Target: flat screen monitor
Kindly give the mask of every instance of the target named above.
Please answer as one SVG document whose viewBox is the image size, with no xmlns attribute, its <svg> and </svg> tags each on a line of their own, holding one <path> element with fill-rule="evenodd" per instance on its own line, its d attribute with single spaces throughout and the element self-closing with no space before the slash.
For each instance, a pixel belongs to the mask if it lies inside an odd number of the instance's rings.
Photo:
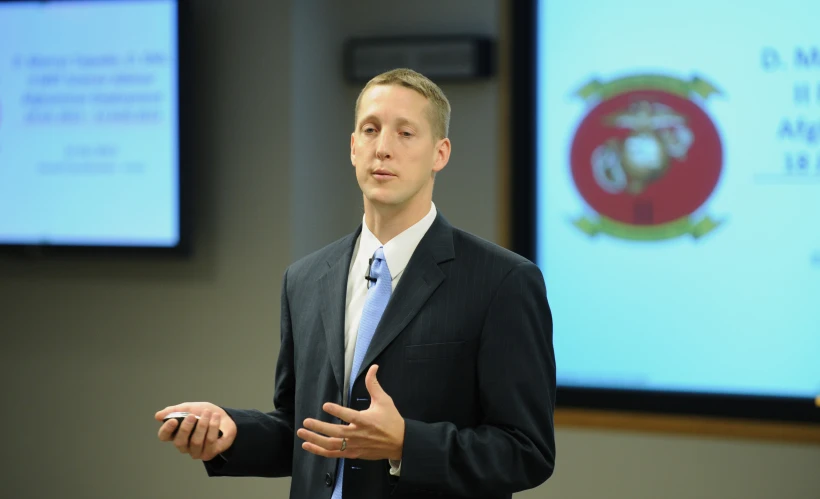
<svg viewBox="0 0 820 499">
<path fill-rule="evenodd" d="M 568 1 L 543 0 L 516 4 L 514 22 L 513 214 L 516 249 L 533 259 L 543 271 L 554 316 L 560 405 L 792 420 L 820 421 L 820 410 L 813 402 L 820 392 L 820 41 L 815 20 L 820 19 L 820 2 L 805 0 L 762 1 L 741 3 L 700 0 L 682 2 L 586 0 Z"/>
<path fill-rule="evenodd" d="M 110 0 L 76 1 L 0 1 L 0 246 L 23 246 L 179 249 L 185 244 L 182 186 L 184 180 L 181 158 L 180 52 L 179 6 L 176 0 L 114 1 Z"/>
</svg>

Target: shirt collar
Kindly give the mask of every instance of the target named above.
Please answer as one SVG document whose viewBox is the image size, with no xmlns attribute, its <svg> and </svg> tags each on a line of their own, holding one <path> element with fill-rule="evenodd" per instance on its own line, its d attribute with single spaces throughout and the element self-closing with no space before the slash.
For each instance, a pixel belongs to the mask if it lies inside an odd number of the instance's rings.
<svg viewBox="0 0 820 499">
<path fill-rule="evenodd" d="M 370 230 L 363 217 L 358 258 L 369 259 L 380 246 L 384 246 L 384 254 L 392 279 L 396 279 L 406 267 L 413 253 L 421 240 L 433 223 L 438 213 L 434 203 L 431 203 L 431 207 L 428 213 L 419 221 L 383 245 Z"/>
</svg>

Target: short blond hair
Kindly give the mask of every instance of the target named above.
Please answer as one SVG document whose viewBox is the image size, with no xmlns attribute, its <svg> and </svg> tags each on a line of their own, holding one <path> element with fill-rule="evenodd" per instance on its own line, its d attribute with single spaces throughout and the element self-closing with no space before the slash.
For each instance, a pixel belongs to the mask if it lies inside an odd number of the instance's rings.
<svg viewBox="0 0 820 499">
<path fill-rule="evenodd" d="M 433 82 L 422 74 L 407 68 L 398 68 L 386 72 L 374 77 L 364 86 L 356 100 L 354 116 L 354 130 L 358 123 L 358 111 L 362 97 L 367 90 L 376 85 L 397 85 L 412 89 L 426 98 L 429 102 L 428 115 L 434 137 L 437 140 L 448 137 L 451 108 L 450 103 L 441 89 Z"/>
</svg>

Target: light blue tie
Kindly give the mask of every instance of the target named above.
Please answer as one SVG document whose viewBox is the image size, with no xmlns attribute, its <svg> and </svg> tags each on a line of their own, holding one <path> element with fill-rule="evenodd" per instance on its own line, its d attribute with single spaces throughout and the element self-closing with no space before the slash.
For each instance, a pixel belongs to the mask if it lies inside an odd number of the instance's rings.
<svg viewBox="0 0 820 499">
<path fill-rule="evenodd" d="M 392 278 L 384 256 L 383 247 L 379 247 L 375 252 L 370 270 L 370 277 L 376 281 L 369 285 L 366 301 L 363 310 L 358 330 L 353 361 L 349 380 L 348 407 L 352 396 L 352 387 L 361 367 L 364 357 L 392 293 Z M 339 467 L 337 477 L 331 499 L 342 499 L 342 492 L 344 469 L 344 457 L 339 462 Z"/>
</svg>

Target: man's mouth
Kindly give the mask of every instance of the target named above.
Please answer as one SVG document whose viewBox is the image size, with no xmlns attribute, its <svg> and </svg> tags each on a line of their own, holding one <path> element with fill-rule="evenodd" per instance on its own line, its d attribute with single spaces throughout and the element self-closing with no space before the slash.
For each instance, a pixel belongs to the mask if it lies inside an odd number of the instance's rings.
<svg viewBox="0 0 820 499">
<path fill-rule="evenodd" d="M 383 179 L 389 178 L 391 177 L 395 177 L 396 175 L 391 172 L 387 170 L 382 169 L 378 169 L 373 172 L 373 174 L 376 178 Z"/>
</svg>

